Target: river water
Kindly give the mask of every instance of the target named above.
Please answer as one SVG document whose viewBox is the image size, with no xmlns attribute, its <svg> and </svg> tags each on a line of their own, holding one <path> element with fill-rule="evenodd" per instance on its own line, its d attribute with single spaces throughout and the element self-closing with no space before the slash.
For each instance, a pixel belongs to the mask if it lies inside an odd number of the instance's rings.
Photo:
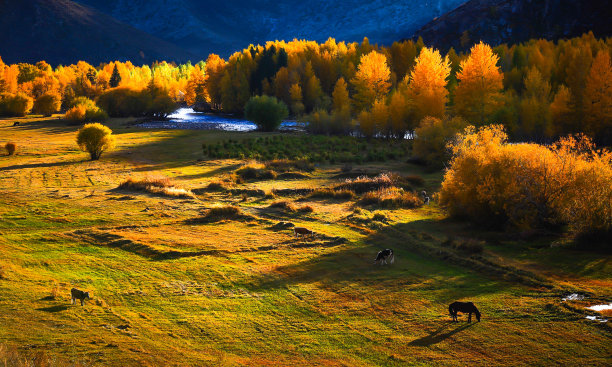
<svg viewBox="0 0 612 367">
<path fill-rule="evenodd" d="M 192 108 L 180 108 L 172 114 L 168 116 L 168 120 L 162 121 L 154 121 L 142 123 L 136 126 L 144 128 L 169 129 L 188 129 L 208 130 L 241 131 L 243 132 L 256 130 L 257 126 L 253 123 L 247 120 L 232 117 L 199 112 L 194 111 Z M 283 131 L 299 131 L 303 130 L 303 124 L 295 121 L 287 120 L 282 122 L 279 130 Z"/>
</svg>

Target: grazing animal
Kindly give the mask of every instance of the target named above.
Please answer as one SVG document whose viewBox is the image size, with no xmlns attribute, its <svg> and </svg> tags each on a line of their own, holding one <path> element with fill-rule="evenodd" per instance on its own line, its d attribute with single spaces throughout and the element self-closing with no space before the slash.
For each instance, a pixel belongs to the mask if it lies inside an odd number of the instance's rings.
<svg viewBox="0 0 612 367">
<path fill-rule="evenodd" d="M 479 323 L 481 314 L 474 304 L 471 302 L 454 302 L 449 305 L 449 312 L 454 322 L 457 322 L 457 313 L 460 312 L 469 314 L 468 318 L 468 322 L 471 322 L 472 313 L 474 313 Z"/>
<path fill-rule="evenodd" d="M 307 235 L 312 237 L 313 235 L 314 237 L 314 232 L 303 227 L 294 227 L 294 233 L 296 237 L 296 239 L 300 235 L 306 236 Z"/>
<path fill-rule="evenodd" d="M 381 265 L 386 264 L 387 264 L 387 259 L 389 259 L 389 261 L 392 265 L 394 263 L 394 259 L 393 250 L 389 249 L 384 249 L 386 250 L 379 251 L 374 261 L 374 265 L 375 264 L 379 261 Z"/>
<path fill-rule="evenodd" d="M 13 125 L 14 126 L 19 126 L 20 124 L 20 122 L 19 121 L 15 121 Z"/>
<path fill-rule="evenodd" d="M 84 300 L 87 299 L 91 299 L 89 293 L 90 292 L 85 292 L 72 287 L 71 292 L 72 300 L 72 304 L 75 304 L 75 300 L 78 299 L 81 301 L 81 306 L 84 306 Z"/>
<path fill-rule="evenodd" d="M 424 203 L 425 205 L 429 205 L 430 201 L 430 199 L 427 194 L 425 190 L 424 189 L 421 193 L 422 198 L 423 196 Z"/>
</svg>

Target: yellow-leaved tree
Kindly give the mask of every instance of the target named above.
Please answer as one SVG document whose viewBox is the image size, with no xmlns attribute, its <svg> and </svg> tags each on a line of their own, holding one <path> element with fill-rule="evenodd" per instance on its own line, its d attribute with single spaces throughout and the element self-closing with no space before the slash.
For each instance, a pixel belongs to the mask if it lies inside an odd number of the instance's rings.
<svg viewBox="0 0 612 367">
<path fill-rule="evenodd" d="M 450 64 L 448 58 L 442 58 L 438 50 L 425 47 L 418 56 L 414 67 L 409 77 L 407 91 L 407 95 L 412 103 L 412 110 L 415 121 L 421 121 L 424 117 L 429 116 L 440 118 L 444 115 L 446 103 L 448 102 L 448 91 L 446 88 L 447 80 L 450 73 Z"/>
<path fill-rule="evenodd" d="M 375 51 L 371 52 L 362 56 L 356 73 L 351 82 L 355 90 L 354 103 L 357 111 L 367 110 L 372 107 L 375 101 L 383 99 L 387 94 L 391 86 L 390 79 L 390 70 L 387 64 L 386 56 Z"/>
<path fill-rule="evenodd" d="M 608 143 L 612 142 L 612 66 L 609 53 L 606 51 L 600 51 L 594 59 L 586 82 L 585 93 L 585 131 L 599 140 L 603 140 Z"/>
<path fill-rule="evenodd" d="M 477 125 L 481 125 L 489 122 L 493 114 L 498 107 L 501 96 L 501 91 L 503 87 L 503 75 L 497 65 L 498 60 L 498 56 L 494 54 L 490 46 L 481 42 L 472 47 L 469 57 L 460 63 L 460 70 L 455 77 L 460 81 L 455 91 L 455 96 L 454 100 L 457 113 L 473 124 Z"/>
</svg>

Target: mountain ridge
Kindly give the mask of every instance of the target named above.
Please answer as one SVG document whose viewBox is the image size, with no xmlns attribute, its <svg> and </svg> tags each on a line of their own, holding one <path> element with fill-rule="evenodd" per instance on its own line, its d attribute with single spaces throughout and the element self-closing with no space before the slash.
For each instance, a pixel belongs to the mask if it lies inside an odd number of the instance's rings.
<svg viewBox="0 0 612 367">
<path fill-rule="evenodd" d="M 1 0 L 0 5 L 0 31 L 3 35 L 0 45 L 0 55 L 7 63 L 46 61 L 54 65 L 75 63 L 80 60 L 96 64 L 100 62 L 116 60 L 124 61 L 129 60 L 136 64 L 150 63 L 157 60 L 163 60 L 184 62 L 190 59 L 195 60 L 195 56 L 179 47 L 134 28 L 92 8 L 67 0 Z"/>
</svg>

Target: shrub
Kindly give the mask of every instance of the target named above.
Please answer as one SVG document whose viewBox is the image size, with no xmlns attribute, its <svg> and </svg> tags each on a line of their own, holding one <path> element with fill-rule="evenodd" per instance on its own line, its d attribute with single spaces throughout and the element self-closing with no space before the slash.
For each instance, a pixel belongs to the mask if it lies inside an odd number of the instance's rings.
<svg viewBox="0 0 612 367">
<path fill-rule="evenodd" d="M 16 150 L 16 143 L 12 142 L 9 142 L 5 144 L 5 149 L 6 149 L 9 156 L 14 155 L 14 154 Z"/>
<path fill-rule="evenodd" d="M 306 128 L 308 132 L 315 134 L 342 135 L 348 135 L 353 129 L 353 121 L 351 117 L 349 109 L 344 109 L 339 111 L 335 111 L 330 114 L 325 110 L 318 110 L 305 117 L 306 122 L 307 120 Z"/>
<path fill-rule="evenodd" d="M 108 117 L 106 113 L 101 109 L 91 100 L 85 97 L 77 97 L 73 102 L 73 107 L 69 109 L 66 113 L 64 118 L 68 121 L 72 123 L 80 123 L 98 121 L 105 121 Z"/>
<path fill-rule="evenodd" d="M 424 203 L 417 195 L 412 192 L 404 191 L 402 188 L 390 187 L 388 188 L 382 188 L 378 190 L 369 192 L 363 195 L 360 201 L 360 204 L 367 205 L 375 204 L 385 208 L 415 208 L 420 206 Z"/>
<path fill-rule="evenodd" d="M 118 189 L 140 191 L 145 191 L 154 194 L 172 197 L 193 198 L 196 196 L 189 190 L 181 187 L 168 178 L 166 177 L 149 177 L 139 180 L 134 179 L 130 177 L 118 186 Z"/>
<path fill-rule="evenodd" d="M 77 133 L 77 143 L 81 150 L 86 151 L 90 154 L 91 160 L 98 160 L 103 152 L 113 148 L 114 144 L 114 138 L 111 129 L 99 123 L 91 123 L 83 126 Z"/>
<path fill-rule="evenodd" d="M 452 139 L 468 125 L 465 121 L 457 117 L 453 118 L 447 117 L 440 119 L 433 117 L 426 117 L 420 122 L 419 126 L 415 131 L 415 136 L 413 146 L 413 155 L 432 166 L 441 167 L 452 157 L 447 149 L 447 144 Z"/>
<path fill-rule="evenodd" d="M 384 188 L 391 187 L 393 183 L 392 178 L 390 174 L 383 173 L 373 178 L 365 176 L 361 176 L 354 179 L 348 179 L 344 182 L 334 187 L 335 190 L 343 190 L 347 189 L 357 194 L 361 194 L 367 192 Z"/>
<path fill-rule="evenodd" d="M 50 116 L 54 113 L 59 112 L 61 105 L 61 97 L 55 93 L 46 93 L 37 98 L 33 105 L 32 113 L 36 114 L 40 114 L 46 117 Z"/>
<path fill-rule="evenodd" d="M 265 168 L 265 165 L 256 163 L 250 163 L 242 167 L 235 172 L 237 176 L 241 179 L 246 181 L 251 180 L 259 180 L 274 179 L 278 176 L 275 171 Z"/>
<path fill-rule="evenodd" d="M 551 146 L 532 144 L 508 144 L 506 135 L 502 127 L 496 125 L 479 129 L 468 128 L 452 146 L 453 156 L 450 169 L 446 172 L 439 196 L 439 202 L 454 216 L 463 216 L 480 223 L 503 225 L 507 224 L 527 229 L 545 226 L 558 226 L 567 224 L 578 233 L 595 231 L 605 234 L 612 230 L 612 153 L 605 150 L 596 150 L 586 137 L 566 138 Z"/>
<path fill-rule="evenodd" d="M 288 116 L 288 109 L 284 102 L 278 100 L 274 97 L 267 96 L 255 96 L 250 99 L 245 106 L 245 117 L 249 120 L 253 121 L 261 131 L 274 131 L 279 127 L 283 119 Z"/>
<path fill-rule="evenodd" d="M 23 93 L 19 92 L 17 94 L 3 93 L 0 94 L 0 116 L 6 116 L 10 117 L 17 116 L 17 117 L 24 116 L 32 109 L 33 105 L 33 101 L 30 97 Z"/>
</svg>

